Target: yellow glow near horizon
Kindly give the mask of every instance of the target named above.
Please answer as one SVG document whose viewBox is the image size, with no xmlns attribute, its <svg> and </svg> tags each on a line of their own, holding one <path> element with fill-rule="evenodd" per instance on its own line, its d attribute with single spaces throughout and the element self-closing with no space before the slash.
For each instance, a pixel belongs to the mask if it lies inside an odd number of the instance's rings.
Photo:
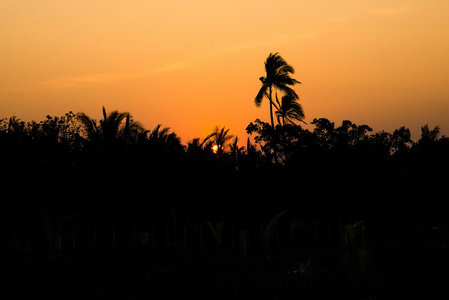
<svg viewBox="0 0 449 300">
<path fill-rule="evenodd" d="M 213 145 L 212 148 L 213 153 L 216 154 L 218 153 L 219 147 L 218 145 Z"/>
<path fill-rule="evenodd" d="M 367 124 L 378 130 L 391 131 L 401 126 L 408 126 L 416 138 L 419 134 L 419 127 L 427 123 L 431 126 L 439 125 L 446 135 L 449 131 L 449 61 L 446 56 L 449 51 L 449 2 L 441 0 L 403 0 L 394 2 L 383 0 L 302 1 L 284 0 L 278 1 L 258 0 L 240 1 L 170 0 L 157 2 L 140 0 L 110 1 L 2 0 L 0 7 L 0 117 L 17 116 L 24 120 L 43 120 L 47 114 L 60 116 L 69 111 L 82 111 L 99 119 L 103 105 L 109 110 L 128 111 L 149 130 L 160 123 L 176 132 L 185 142 L 196 137 L 204 137 L 217 125 L 225 126 L 245 142 L 247 124 L 257 118 L 269 121 L 267 100 L 257 109 L 252 102 L 260 86 L 259 77 L 264 75 L 263 63 L 270 52 L 278 52 L 297 70 L 293 77 L 303 83 L 296 87 L 308 121 L 324 116 L 337 124 L 346 118 L 358 124 Z"/>
</svg>

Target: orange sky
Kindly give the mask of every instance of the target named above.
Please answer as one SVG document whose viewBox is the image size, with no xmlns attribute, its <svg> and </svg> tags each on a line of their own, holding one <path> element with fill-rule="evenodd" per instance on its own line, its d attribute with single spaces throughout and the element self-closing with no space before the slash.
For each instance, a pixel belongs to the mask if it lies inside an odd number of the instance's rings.
<svg viewBox="0 0 449 300">
<path fill-rule="evenodd" d="M 44 119 L 47 114 L 59 116 L 69 111 L 82 112 L 99 119 L 103 105 L 109 110 L 128 111 L 149 130 L 160 123 L 176 132 L 184 142 L 210 133 L 216 125 L 225 126 L 242 139 L 246 139 L 245 127 L 256 118 L 269 121 L 267 100 L 258 109 L 254 105 L 254 98 L 260 86 L 259 77 L 264 75 L 263 63 L 270 52 L 279 52 L 296 70 L 294 77 L 303 83 L 296 88 L 309 123 L 313 118 L 326 117 L 338 124 L 345 118 L 357 124 L 368 124 L 376 131 L 392 131 L 401 126 L 409 126 L 415 139 L 419 137 L 419 127 L 427 123 L 432 127 L 440 125 L 443 134 L 449 135 L 449 4 L 446 0 L 339 0 L 218 1 L 212 0 L 166 0 L 157 2 L 146 0 L 21 0 L 1 0 L 0 5 L 0 117 L 16 116 L 26 121 Z"/>
</svg>

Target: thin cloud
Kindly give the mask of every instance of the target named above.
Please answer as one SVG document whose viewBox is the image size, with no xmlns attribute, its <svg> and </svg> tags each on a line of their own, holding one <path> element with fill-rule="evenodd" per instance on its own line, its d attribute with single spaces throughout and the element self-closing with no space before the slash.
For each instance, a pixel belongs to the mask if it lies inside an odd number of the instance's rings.
<svg viewBox="0 0 449 300">
<path fill-rule="evenodd" d="M 276 45 L 294 42 L 298 40 L 306 39 L 312 37 L 312 35 L 302 34 L 277 34 L 263 39 L 253 40 L 242 42 L 228 43 L 223 45 L 217 46 L 214 50 L 202 53 L 189 57 L 183 60 L 175 61 L 169 63 L 160 67 L 151 68 L 153 72 L 166 72 L 190 69 L 197 67 L 202 64 L 205 60 L 214 59 L 222 55 L 234 54 L 243 51 Z"/>
<path fill-rule="evenodd" d="M 173 62 L 163 66 L 154 68 L 150 71 L 135 73 L 104 73 L 88 74 L 80 76 L 65 76 L 43 80 L 37 83 L 39 86 L 49 88 L 74 88 L 81 87 L 86 85 L 95 84 L 107 84 L 117 82 L 117 81 L 135 78 L 139 78 L 151 75 L 152 72 L 166 72 L 180 70 L 188 68 L 192 66 L 192 62 L 186 60 L 184 61 Z"/>
<path fill-rule="evenodd" d="M 139 76 L 139 74 L 115 73 L 99 73 L 97 74 L 90 74 L 81 76 L 65 77 L 61 77 L 44 80 L 39 82 L 39 85 L 46 87 L 55 88 L 69 88 L 78 87 L 89 84 L 108 83 L 123 79 L 133 78 Z"/>
</svg>

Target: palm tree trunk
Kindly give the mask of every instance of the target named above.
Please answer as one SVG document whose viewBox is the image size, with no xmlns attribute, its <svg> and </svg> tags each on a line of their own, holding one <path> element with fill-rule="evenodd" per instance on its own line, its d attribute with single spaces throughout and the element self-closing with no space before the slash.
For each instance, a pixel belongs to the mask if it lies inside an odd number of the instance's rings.
<svg viewBox="0 0 449 300">
<path fill-rule="evenodd" d="M 274 161 L 277 166 L 278 161 L 277 160 L 276 141 L 275 131 L 273 115 L 273 106 L 274 104 L 272 100 L 272 87 L 271 85 L 269 90 L 270 106 L 270 114 L 271 122 L 273 137 L 273 149 Z"/>
<path fill-rule="evenodd" d="M 271 124 L 273 131 L 274 129 L 274 125 L 273 112 L 273 108 L 272 91 L 272 87 L 271 85 L 269 90 L 270 106 L 270 112 Z"/>
</svg>

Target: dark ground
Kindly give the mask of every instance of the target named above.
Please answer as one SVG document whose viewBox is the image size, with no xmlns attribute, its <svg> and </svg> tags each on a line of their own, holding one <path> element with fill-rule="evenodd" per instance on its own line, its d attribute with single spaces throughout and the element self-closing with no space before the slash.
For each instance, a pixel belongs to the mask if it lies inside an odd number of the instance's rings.
<svg viewBox="0 0 449 300">
<path fill-rule="evenodd" d="M 388 244 L 376 247 L 369 245 L 364 248 L 349 248 L 344 251 L 339 247 L 305 248 L 296 250 L 291 253 L 275 253 L 270 257 L 248 257 L 245 261 L 238 255 L 207 253 L 200 255 L 178 255 L 164 258 L 150 257 L 146 254 L 120 249 L 90 249 L 73 254 L 68 252 L 44 252 L 16 251 L 2 254 L 2 299 L 48 299 L 52 298 L 69 299 L 337 299 L 434 299 L 446 296 L 449 283 L 449 250 L 443 245 Z"/>
</svg>

